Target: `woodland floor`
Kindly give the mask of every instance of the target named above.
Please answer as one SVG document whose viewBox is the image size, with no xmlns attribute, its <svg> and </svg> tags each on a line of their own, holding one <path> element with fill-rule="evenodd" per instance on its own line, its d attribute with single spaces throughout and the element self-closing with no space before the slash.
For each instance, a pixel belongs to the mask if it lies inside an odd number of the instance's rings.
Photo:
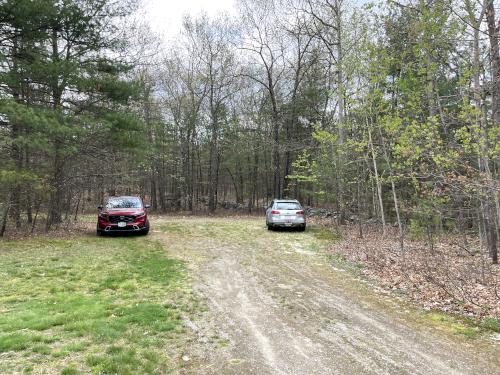
<svg viewBox="0 0 500 375">
<path fill-rule="evenodd" d="M 384 292 L 366 279 L 355 265 L 332 255 L 331 249 L 339 239 L 321 227 L 312 225 L 304 233 L 289 231 L 267 231 L 262 218 L 153 217 L 150 236 L 96 238 L 93 233 L 93 222 L 89 218 L 86 233 L 68 231 L 58 239 L 40 237 L 0 242 L 0 373 L 67 374 L 140 374 L 149 373 L 212 374 L 500 374 L 500 343 L 493 334 L 446 315 L 417 308 L 403 297 Z"/>
</svg>

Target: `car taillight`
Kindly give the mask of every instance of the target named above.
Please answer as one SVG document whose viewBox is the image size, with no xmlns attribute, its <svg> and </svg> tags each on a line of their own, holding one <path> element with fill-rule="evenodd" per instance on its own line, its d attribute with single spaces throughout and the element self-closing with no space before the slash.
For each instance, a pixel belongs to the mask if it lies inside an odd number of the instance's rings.
<svg viewBox="0 0 500 375">
<path fill-rule="evenodd" d="M 273 215 L 280 215 L 280 211 L 274 210 L 272 210 L 271 213 Z"/>
<path fill-rule="evenodd" d="M 296 215 L 303 216 L 304 215 L 304 211 L 298 211 L 297 210 Z"/>
</svg>

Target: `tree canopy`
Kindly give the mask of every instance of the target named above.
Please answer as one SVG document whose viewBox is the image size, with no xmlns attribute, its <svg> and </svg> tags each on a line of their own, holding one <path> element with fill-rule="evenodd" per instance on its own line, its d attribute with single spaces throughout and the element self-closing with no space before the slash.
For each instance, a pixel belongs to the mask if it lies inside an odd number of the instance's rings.
<svg viewBox="0 0 500 375">
<path fill-rule="evenodd" d="M 258 210 L 273 198 L 295 197 L 307 204 L 333 207 L 340 223 L 349 220 L 398 226 L 401 243 L 408 234 L 453 232 L 477 234 L 487 245 L 490 256 L 496 263 L 500 211 L 498 192 L 500 117 L 500 22 L 494 0 L 403 0 L 361 5 L 347 0 L 238 0 L 238 16 L 187 17 L 176 41 L 158 44 L 148 28 L 128 22 L 135 11 L 134 1 L 88 0 L 6 0 L 0 6 L 0 155 L 4 161 L 0 169 L 0 181 L 5 221 L 34 224 L 38 212 L 43 213 L 48 228 L 102 200 L 105 195 L 127 193 L 141 194 L 157 211 L 212 211 L 231 202 L 250 211 Z"/>
</svg>

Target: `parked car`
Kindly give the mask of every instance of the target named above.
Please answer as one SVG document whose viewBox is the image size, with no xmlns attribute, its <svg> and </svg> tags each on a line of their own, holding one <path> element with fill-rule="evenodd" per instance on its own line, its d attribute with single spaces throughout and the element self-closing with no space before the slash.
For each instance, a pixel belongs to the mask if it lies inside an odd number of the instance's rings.
<svg viewBox="0 0 500 375">
<path fill-rule="evenodd" d="M 112 197 L 108 198 L 105 205 L 98 206 L 99 211 L 97 225 L 97 235 L 101 235 L 109 233 L 138 233 L 147 235 L 150 227 L 147 212 L 149 205 L 144 205 L 141 198 L 133 196 L 121 196 L 117 197 Z"/>
<path fill-rule="evenodd" d="M 300 201 L 287 199 L 274 199 L 266 210 L 266 224 L 269 231 L 277 227 L 294 227 L 301 231 L 304 231 L 306 227 L 306 222 L 305 213 L 299 202 Z"/>
</svg>

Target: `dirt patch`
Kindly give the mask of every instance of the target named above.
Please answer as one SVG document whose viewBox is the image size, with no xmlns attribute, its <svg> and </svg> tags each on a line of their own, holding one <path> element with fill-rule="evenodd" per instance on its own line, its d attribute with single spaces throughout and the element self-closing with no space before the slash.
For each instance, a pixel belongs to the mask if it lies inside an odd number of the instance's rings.
<svg viewBox="0 0 500 375">
<path fill-rule="evenodd" d="M 196 285 L 196 291 L 208 309 L 193 321 L 186 321 L 185 326 L 195 333 L 195 338 L 181 359 L 183 366 L 182 373 L 203 374 L 452 374 L 499 374 L 498 341 L 477 337 L 472 339 L 440 329 L 440 324 L 427 325 L 417 318 L 418 314 L 399 300 L 373 289 L 347 272 L 333 268 L 325 250 L 329 244 L 328 240 L 316 235 L 314 230 L 303 233 L 291 232 L 268 232 L 262 219 L 236 218 L 171 218 L 158 220 L 152 236 L 161 241 L 171 254 L 186 262 Z"/>
</svg>

